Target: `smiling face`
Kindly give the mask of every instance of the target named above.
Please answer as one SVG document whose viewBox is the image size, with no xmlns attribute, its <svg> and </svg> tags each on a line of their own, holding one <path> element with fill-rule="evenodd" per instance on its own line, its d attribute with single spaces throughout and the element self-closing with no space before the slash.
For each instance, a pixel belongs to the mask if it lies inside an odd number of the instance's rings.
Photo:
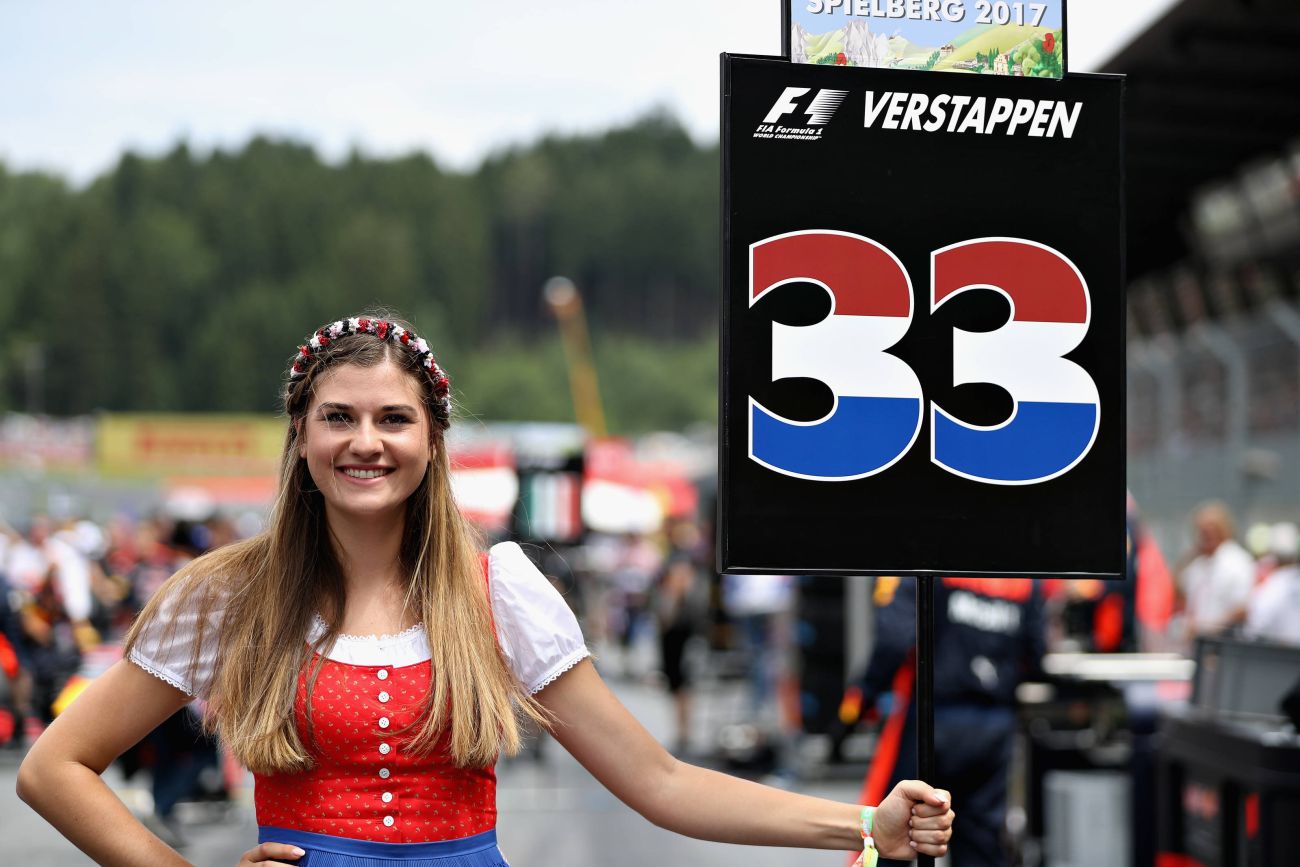
<svg viewBox="0 0 1300 867">
<path fill-rule="evenodd" d="M 316 382 L 313 397 L 303 421 L 298 455 L 306 460 L 310 475 L 326 503 L 326 514 L 330 521 L 384 518 L 401 521 L 407 499 L 420 485 L 433 457 L 430 424 L 416 381 L 412 375 L 387 361 L 371 367 L 343 363 L 327 372 Z"/>
</svg>

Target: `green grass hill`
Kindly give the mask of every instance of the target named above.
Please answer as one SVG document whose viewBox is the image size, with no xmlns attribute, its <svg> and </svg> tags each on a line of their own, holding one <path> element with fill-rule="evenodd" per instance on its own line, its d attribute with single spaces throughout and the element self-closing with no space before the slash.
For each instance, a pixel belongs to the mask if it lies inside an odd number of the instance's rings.
<svg viewBox="0 0 1300 867">
<path fill-rule="evenodd" d="M 843 51 L 843 31 L 839 29 L 822 34 L 809 34 L 805 44 L 809 62 L 815 63 L 821 58 L 830 54 L 836 54 Z"/>
<path fill-rule="evenodd" d="M 1048 32 L 1047 28 L 1036 28 L 1029 26 L 1006 26 L 982 25 L 966 32 L 953 42 L 955 49 L 951 55 L 942 59 L 936 64 L 935 69 L 951 69 L 958 61 L 975 60 L 977 54 L 985 53 L 995 48 L 1005 54 L 1031 38 L 1041 38 L 1042 34 Z"/>
</svg>

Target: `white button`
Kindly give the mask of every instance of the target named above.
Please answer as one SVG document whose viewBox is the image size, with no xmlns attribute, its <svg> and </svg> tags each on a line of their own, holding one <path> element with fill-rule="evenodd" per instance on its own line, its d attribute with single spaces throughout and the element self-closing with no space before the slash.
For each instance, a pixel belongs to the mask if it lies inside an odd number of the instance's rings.
<svg viewBox="0 0 1300 867">
<path fill-rule="evenodd" d="M 388 755 L 391 750 L 390 744 L 386 743 L 381 743 L 379 747 L 379 752 L 383 755 Z"/>
<path fill-rule="evenodd" d="M 382 703 L 385 703 L 389 701 L 390 697 L 389 693 L 385 691 L 381 691 L 378 696 L 378 700 Z"/>
<path fill-rule="evenodd" d="M 395 820 L 393 816 L 385 816 L 383 820 L 384 826 L 391 827 L 395 824 Z"/>
<path fill-rule="evenodd" d="M 391 775 L 391 771 L 387 768 L 381 768 L 379 772 L 380 778 L 384 779 L 388 779 Z"/>
<path fill-rule="evenodd" d="M 393 794 L 390 792 L 384 792 L 382 795 L 382 801 L 385 803 L 390 803 L 393 799 Z"/>
<path fill-rule="evenodd" d="M 386 680 L 389 675 L 388 671 L 382 669 L 377 672 L 378 679 L 382 680 Z"/>
<path fill-rule="evenodd" d="M 387 729 L 390 724 L 389 718 L 385 717 L 381 717 L 378 723 L 380 728 Z"/>
</svg>

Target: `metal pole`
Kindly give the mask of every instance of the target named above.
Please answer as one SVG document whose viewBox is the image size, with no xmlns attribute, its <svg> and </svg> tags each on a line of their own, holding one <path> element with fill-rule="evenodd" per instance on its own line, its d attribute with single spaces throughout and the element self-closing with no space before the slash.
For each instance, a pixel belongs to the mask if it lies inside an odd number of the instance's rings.
<svg viewBox="0 0 1300 867">
<path fill-rule="evenodd" d="M 932 576 L 916 576 L 916 687 L 918 778 L 930 784 L 935 784 L 933 683 L 934 677 L 934 589 Z M 933 867 L 935 859 L 931 856 L 918 855 L 918 867 Z"/>
</svg>

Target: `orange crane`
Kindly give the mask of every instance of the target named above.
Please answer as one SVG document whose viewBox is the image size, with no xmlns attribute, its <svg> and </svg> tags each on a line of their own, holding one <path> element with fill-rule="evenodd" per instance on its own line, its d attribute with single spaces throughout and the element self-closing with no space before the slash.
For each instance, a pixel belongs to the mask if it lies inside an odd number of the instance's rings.
<svg viewBox="0 0 1300 867">
<path fill-rule="evenodd" d="M 547 281 L 543 290 L 544 299 L 559 324 L 575 412 L 578 422 L 593 439 L 605 437 L 606 433 L 605 415 L 599 393 L 596 373 L 582 300 L 576 286 L 568 278 L 557 276 Z"/>
</svg>

